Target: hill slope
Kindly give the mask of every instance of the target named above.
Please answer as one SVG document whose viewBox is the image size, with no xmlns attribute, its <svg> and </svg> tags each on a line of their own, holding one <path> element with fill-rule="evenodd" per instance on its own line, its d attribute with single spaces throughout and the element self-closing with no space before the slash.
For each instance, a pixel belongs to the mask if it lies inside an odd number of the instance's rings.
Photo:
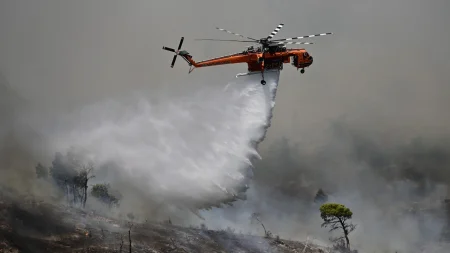
<svg viewBox="0 0 450 253">
<path fill-rule="evenodd" d="M 0 202 L 0 252 L 27 252 L 31 253 L 50 252 L 121 252 L 129 252 L 129 236 L 130 222 L 115 220 L 100 216 L 77 209 L 30 200 L 24 200 L 19 203 L 1 196 Z M 131 252 L 207 252 L 211 253 L 216 252 L 278 252 L 282 253 L 299 252 L 310 253 L 325 252 L 317 247 L 310 245 L 306 247 L 303 243 L 272 238 L 267 238 L 250 235 L 238 234 L 231 231 L 214 231 L 206 229 L 181 227 L 170 224 L 145 223 L 143 224 L 131 224 Z"/>
</svg>

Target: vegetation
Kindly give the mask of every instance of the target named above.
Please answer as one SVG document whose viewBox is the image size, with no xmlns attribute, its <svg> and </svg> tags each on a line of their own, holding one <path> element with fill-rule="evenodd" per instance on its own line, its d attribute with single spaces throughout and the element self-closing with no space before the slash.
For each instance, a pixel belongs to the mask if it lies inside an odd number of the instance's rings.
<svg viewBox="0 0 450 253">
<path fill-rule="evenodd" d="M 37 178 L 45 180 L 55 185 L 66 200 L 72 206 L 86 207 L 86 203 L 88 196 L 89 180 L 95 177 L 93 174 L 94 170 L 94 165 L 91 161 L 84 159 L 83 154 L 72 149 L 68 151 L 66 155 L 57 152 L 52 162 L 52 166 L 46 167 L 40 163 L 36 165 L 35 170 Z M 94 184 L 91 189 L 90 195 L 111 208 L 117 206 L 122 196 L 117 192 L 113 192 L 108 184 Z M 132 220 L 135 218 L 131 213 L 128 218 Z"/>
<path fill-rule="evenodd" d="M 253 213 L 250 218 L 251 219 L 251 223 L 255 222 L 255 221 L 261 225 L 263 227 L 265 236 L 267 238 L 271 238 L 272 236 L 272 232 L 268 230 L 266 230 L 266 228 L 263 223 L 262 224 L 261 218 L 259 213 Z"/>
<path fill-rule="evenodd" d="M 41 163 L 37 163 L 39 164 L 35 167 L 36 171 L 36 174 L 38 178 L 40 178 L 47 179 L 49 174 L 48 168 L 44 167 Z"/>
<path fill-rule="evenodd" d="M 50 168 L 46 168 L 40 162 L 35 168 L 37 177 L 47 180 L 51 179 L 54 184 L 60 189 L 70 205 L 78 205 L 82 207 L 85 207 L 87 199 L 88 185 L 89 180 L 94 177 L 93 173 L 94 167 L 92 163 L 83 163 L 80 156 L 73 152 L 68 152 L 66 156 L 63 156 L 60 152 L 57 152 Z"/>
<path fill-rule="evenodd" d="M 322 204 L 328 201 L 328 195 L 326 195 L 324 191 L 321 189 L 319 189 L 315 196 L 314 201 L 316 203 L 322 203 Z"/>
<path fill-rule="evenodd" d="M 120 196 L 114 196 L 118 194 L 113 194 L 111 193 L 109 184 L 96 184 L 92 186 L 91 194 L 92 196 L 104 203 L 108 205 L 110 208 L 118 205 Z"/>
<path fill-rule="evenodd" d="M 340 237 L 333 239 L 334 242 L 341 241 L 345 238 L 346 244 L 346 248 L 350 251 L 350 242 L 348 236 L 357 226 L 348 222 L 349 219 L 351 219 L 353 214 L 350 209 L 345 206 L 341 204 L 333 203 L 327 203 L 322 205 L 321 205 L 320 209 L 321 217 L 324 221 L 321 227 L 330 227 L 330 232 L 338 229 L 342 229 L 344 235 Z"/>
</svg>

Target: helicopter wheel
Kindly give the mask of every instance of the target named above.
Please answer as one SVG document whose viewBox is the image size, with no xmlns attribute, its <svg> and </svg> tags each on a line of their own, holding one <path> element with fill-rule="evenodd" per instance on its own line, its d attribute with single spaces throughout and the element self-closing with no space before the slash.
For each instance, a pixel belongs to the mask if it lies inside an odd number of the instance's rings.
<svg viewBox="0 0 450 253">
<path fill-rule="evenodd" d="M 262 77 L 261 84 L 264 85 L 266 84 L 266 81 L 264 79 L 264 68 L 261 72 Z"/>
<path fill-rule="evenodd" d="M 306 70 L 302 69 L 300 71 L 302 75 L 305 71 Z"/>
</svg>

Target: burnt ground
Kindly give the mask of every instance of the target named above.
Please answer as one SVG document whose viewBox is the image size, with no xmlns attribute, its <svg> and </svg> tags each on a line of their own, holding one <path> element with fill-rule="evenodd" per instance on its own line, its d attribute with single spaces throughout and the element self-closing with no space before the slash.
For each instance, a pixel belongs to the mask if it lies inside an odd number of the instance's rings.
<svg viewBox="0 0 450 253">
<path fill-rule="evenodd" d="M 120 221 L 88 213 L 81 210 L 60 205 L 56 205 L 43 202 L 30 201 L 23 199 L 19 202 L 0 197 L 0 252 L 46 253 L 51 252 L 88 252 L 92 253 L 99 252 L 129 252 L 129 240 L 128 233 L 131 224 L 131 240 L 132 252 L 160 252 L 185 253 L 204 252 L 211 253 L 220 252 L 245 253 L 249 252 L 262 253 L 266 252 L 289 253 L 293 252 L 312 253 L 325 252 L 317 247 L 299 242 L 234 233 L 230 231 L 216 231 L 198 228 L 181 227 L 170 224 L 151 223 L 139 224 L 132 224 L 125 221 Z"/>
</svg>

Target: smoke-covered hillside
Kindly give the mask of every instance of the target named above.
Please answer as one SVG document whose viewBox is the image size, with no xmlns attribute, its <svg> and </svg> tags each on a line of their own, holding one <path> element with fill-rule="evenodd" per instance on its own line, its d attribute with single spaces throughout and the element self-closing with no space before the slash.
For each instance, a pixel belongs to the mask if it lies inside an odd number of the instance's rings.
<svg viewBox="0 0 450 253">
<path fill-rule="evenodd" d="M 445 204 L 445 199 L 449 198 L 450 142 L 448 138 L 437 138 L 426 134 L 405 142 L 396 141 L 381 134 L 355 128 L 343 119 L 338 119 L 324 133 L 327 141 L 313 148 L 308 143 L 296 142 L 282 137 L 261 153 L 263 159 L 255 163 L 255 176 L 246 202 L 240 202 L 232 208 L 217 210 L 206 216 L 207 220 L 219 227 L 225 224 L 246 227 L 245 223 L 252 212 L 259 211 L 265 218 L 265 224 L 267 228 L 283 237 L 291 237 L 301 240 L 312 237 L 323 243 L 327 243 L 329 236 L 328 230 L 320 227 L 322 221 L 318 212 L 320 202 L 315 203 L 318 190 L 322 188 L 328 196 L 328 201 L 343 203 L 354 212 L 353 222 L 358 226 L 351 236 L 353 247 L 363 252 L 382 249 L 391 252 L 432 252 L 423 250 L 433 246 L 448 247 L 444 242 L 450 240 L 448 236 L 450 225 L 449 206 Z M 224 221 L 218 222 L 213 221 L 216 216 L 224 217 Z"/>
</svg>

